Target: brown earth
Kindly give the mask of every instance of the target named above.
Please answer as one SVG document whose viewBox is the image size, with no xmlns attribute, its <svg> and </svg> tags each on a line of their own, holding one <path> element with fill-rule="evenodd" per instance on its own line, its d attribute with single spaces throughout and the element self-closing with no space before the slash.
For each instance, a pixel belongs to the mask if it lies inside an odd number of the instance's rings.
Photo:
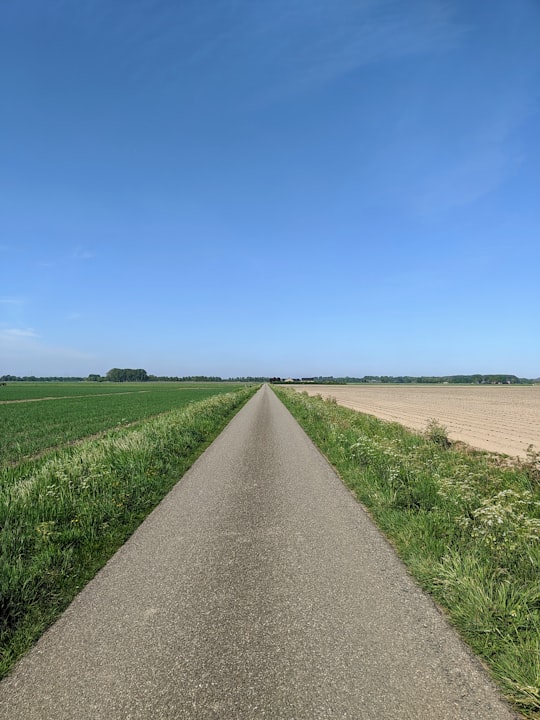
<svg viewBox="0 0 540 720">
<path fill-rule="evenodd" d="M 540 450 L 540 385 L 528 386 L 468 386 L 368 385 L 329 386 L 325 385 L 293 386 L 298 391 L 305 391 L 309 394 L 335 398 L 340 405 L 387 420 L 397 422 L 411 429 L 424 431 L 430 419 L 436 419 L 446 427 L 450 439 L 464 442 L 475 448 L 524 458 L 529 444 Z"/>
</svg>

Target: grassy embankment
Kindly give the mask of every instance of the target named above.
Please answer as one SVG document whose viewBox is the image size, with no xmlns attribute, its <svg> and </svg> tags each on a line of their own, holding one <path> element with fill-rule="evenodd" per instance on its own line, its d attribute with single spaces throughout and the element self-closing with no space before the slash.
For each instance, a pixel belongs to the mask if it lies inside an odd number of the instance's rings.
<svg viewBox="0 0 540 720">
<path fill-rule="evenodd" d="M 61 613 L 81 588 L 123 543 L 255 391 L 253 386 L 231 393 L 221 394 L 160 415 L 129 428 L 117 428 L 102 437 L 57 450 L 33 461 L 4 466 L 0 472 L 0 676 L 6 673 L 17 659 Z"/>
<path fill-rule="evenodd" d="M 527 717 L 540 717 L 540 462 L 538 454 L 531 453 L 528 463 L 511 467 L 486 453 L 461 450 L 447 442 L 444 428 L 434 423 L 424 435 L 412 433 L 398 424 L 386 422 L 339 406 L 335 402 L 275 387 L 277 394 L 371 514 L 419 582 L 445 610 L 466 641 L 485 662 L 507 698 Z"/>
</svg>

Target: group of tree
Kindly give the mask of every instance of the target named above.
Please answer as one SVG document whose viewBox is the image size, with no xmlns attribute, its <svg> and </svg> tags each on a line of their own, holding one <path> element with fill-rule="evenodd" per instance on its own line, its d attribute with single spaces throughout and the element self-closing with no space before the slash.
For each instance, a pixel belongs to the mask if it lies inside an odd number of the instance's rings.
<svg viewBox="0 0 540 720">
<path fill-rule="evenodd" d="M 106 373 L 105 380 L 111 382 L 145 382 L 149 380 L 146 370 L 142 369 L 118 368 L 113 368 Z"/>
</svg>

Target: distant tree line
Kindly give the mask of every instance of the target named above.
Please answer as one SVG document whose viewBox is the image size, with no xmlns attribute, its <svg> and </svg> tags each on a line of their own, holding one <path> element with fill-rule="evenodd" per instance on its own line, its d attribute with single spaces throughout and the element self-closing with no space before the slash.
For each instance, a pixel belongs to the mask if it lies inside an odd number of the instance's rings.
<svg viewBox="0 0 540 720">
<path fill-rule="evenodd" d="M 444 383 L 453 384 L 530 384 L 532 380 L 525 378 L 520 378 L 514 375 L 504 374 L 473 374 L 471 375 L 431 376 L 374 376 L 372 375 L 360 377 L 318 377 L 314 378 L 314 382 L 324 384 L 370 383 L 380 383 L 407 384 L 411 383 L 430 384 L 440 384 Z"/>
<path fill-rule="evenodd" d="M 96 382 L 159 382 L 220 382 L 224 380 L 220 377 L 216 376 L 197 375 L 177 377 L 179 376 L 158 376 L 153 374 L 149 374 L 143 369 L 113 368 L 107 372 L 105 376 L 97 374 L 90 374 L 87 379 Z"/>
<path fill-rule="evenodd" d="M 227 381 L 245 383 L 261 383 L 268 382 L 270 378 L 266 376 L 241 376 L 237 377 L 227 378 Z"/>
<path fill-rule="evenodd" d="M 7 374 L 0 376 L 0 382 L 77 382 L 85 379 L 81 377 L 39 376 L 18 376 Z"/>
<path fill-rule="evenodd" d="M 281 383 L 286 381 L 279 377 L 257 376 L 242 376 L 227 378 L 216 376 L 197 375 L 185 376 L 160 376 L 149 374 L 143 369 L 113 368 L 107 372 L 105 376 L 98 374 L 91 374 L 87 377 L 31 376 L 19 376 L 8 374 L 0 376 L 0 382 L 79 382 L 83 381 L 102 382 L 220 382 L 226 381 L 243 383 L 254 382 L 260 383 L 264 382 Z M 374 383 L 384 383 L 406 384 L 410 383 L 431 384 L 440 384 L 444 383 L 453 384 L 528 384 L 540 382 L 540 378 L 533 379 L 521 378 L 514 375 L 502 374 L 474 374 L 470 375 L 432 376 L 377 376 L 371 375 L 360 377 L 347 376 L 343 377 L 321 376 L 305 379 L 304 382 L 323 384 Z M 302 383 L 303 379 L 295 379 L 294 383 Z"/>
<path fill-rule="evenodd" d="M 105 377 L 106 381 L 113 382 L 145 382 L 149 379 L 146 370 L 142 369 L 118 368 L 113 368 L 107 372 Z"/>
<path fill-rule="evenodd" d="M 224 380 L 218 376 L 206 376 L 202 375 L 192 376 L 184 376 L 180 377 L 176 376 L 160 376 L 150 375 L 148 379 L 152 381 L 165 382 L 221 382 Z"/>
</svg>

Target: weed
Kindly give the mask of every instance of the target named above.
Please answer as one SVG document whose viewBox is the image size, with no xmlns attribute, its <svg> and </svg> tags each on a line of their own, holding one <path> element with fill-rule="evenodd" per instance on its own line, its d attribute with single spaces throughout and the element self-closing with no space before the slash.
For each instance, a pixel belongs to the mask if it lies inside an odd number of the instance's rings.
<svg viewBox="0 0 540 720">
<path fill-rule="evenodd" d="M 526 460 L 524 464 L 524 467 L 528 475 L 533 482 L 540 484 L 540 451 L 536 450 L 532 444 L 530 444 L 527 449 L 526 454 Z"/>
<path fill-rule="evenodd" d="M 447 434 L 447 429 L 445 425 L 440 424 L 438 420 L 433 418 L 428 421 L 425 433 L 427 439 L 431 442 L 443 448 L 449 448 L 451 444 Z"/>
</svg>

